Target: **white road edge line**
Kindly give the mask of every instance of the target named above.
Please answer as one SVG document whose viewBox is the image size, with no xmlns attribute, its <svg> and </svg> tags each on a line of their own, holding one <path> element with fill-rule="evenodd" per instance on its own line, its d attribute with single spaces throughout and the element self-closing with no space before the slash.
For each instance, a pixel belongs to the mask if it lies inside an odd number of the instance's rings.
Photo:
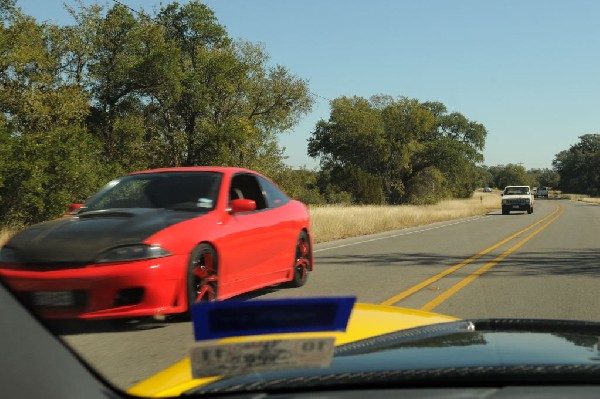
<svg viewBox="0 0 600 399">
<path fill-rule="evenodd" d="M 368 243 L 381 240 L 393 238 L 420 233 L 432 230 L 438 229 L 455 225 L 485 218 L 490 217 L 489 213 L 488 215 L 478 216 L 472 217 L 455 222 L 433 227 L 417 230 L 389 235 L 381 237 L 372 238 L 366 240 L 343 244 L 331 247 L 318 249 L 313 250 L 313 253 L 342 248 L 356 245 Z"/>
</svg>

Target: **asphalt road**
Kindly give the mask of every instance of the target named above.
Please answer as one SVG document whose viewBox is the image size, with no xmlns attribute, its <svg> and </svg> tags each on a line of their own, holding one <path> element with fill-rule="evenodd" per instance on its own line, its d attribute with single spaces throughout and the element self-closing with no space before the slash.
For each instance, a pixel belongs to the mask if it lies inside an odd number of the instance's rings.
<svg viewBox="0 0 600 399">
<path fill-rule="evenodd" d="M 296 289 L 266 289 L 246 296 L 242 299 L 296 297 L 323 295 L 356 295 L 359 301 L 425 310 L 465 318 L 512 317 L 600 320 L 600 205 L 562 200 L 538 200 L 533 214 L 519 213 L 503 216 L 498 212 L 483 216 L 322 244 L 315 247 L 316 269 L 310 276 L 306 286 Z M 122 388 L 127 388 L 185 357 L 193 340 L 190 322 L 168 322 L 90 323 L 61 323 L 55 326 L 64 340 L 111 382 Z"/>
</svg>

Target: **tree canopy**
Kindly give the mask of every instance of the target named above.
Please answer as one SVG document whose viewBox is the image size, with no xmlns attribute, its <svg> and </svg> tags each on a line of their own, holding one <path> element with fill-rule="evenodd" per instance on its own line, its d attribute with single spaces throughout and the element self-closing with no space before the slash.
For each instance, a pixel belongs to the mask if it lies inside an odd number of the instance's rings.
<svg viewBox="0 0 600 399">
<path fill-rule="evenodd" d="M 483 160 L 482 152 L 487 132 L 483 125 L 469 120 L 458 112 L 449 113 L 444 105 L 438 102 L 422 102 L 404 97 L 395 99 L 389 96 L 381 95 L 367 99 L 359 97 L 342 97 L 332 101 L 329 120 L 319 120 L 309 140 L 308 155 L 319 159 L 323 170 L 331 174 L 332 182 L 342 190 L 354 193 L 355 202 L 376 203 L 382 200 L 387 203 L 421 202 L 419 191 L 423 190 L 423 183 L 428 182 L 428 203 L 447 197 L 468 197 L 479 182 L 478 163 Z M 378 185 L 383 196 L 373 195 L 373 188 L 357 188 L 363 184 Z M 343 179 L 343 175 L 349 173 L 358 176 L 371 176 L 368 178 Z M 367 198 L 362 193 L 370 193 Z"/>
<path fill-rule="evenodd" d="M 560 187 L 562 191 L 572 193 L 587 194 L 592 196 L 596 196 L 600 195 L 600 134 L 586 134 L 579 137 L 580 141 L 569 148 L 557 154 L 553 162 L 554 168 L 560 177 Z"/>
</svg>

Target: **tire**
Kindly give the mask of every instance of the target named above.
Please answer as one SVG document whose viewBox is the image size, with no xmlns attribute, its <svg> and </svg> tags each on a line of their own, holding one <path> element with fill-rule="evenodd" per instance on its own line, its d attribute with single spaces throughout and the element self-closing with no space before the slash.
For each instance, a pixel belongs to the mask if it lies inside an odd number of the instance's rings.
<svg viewBox="0 0 600 399">
<path fill-rule="evenodd" d="M 187 275 L 187 287 L 188 313 L 191 312 L 192 305 L 198 302 L 208 302 L 217 300 L 218 280 L 217 270 L 218 260 L 216 250 L 210 244 L 202 243 L 193 250 L 190 256 Z"/>
<path fill-rule="evenodd" d="M 312 249 L 310 246 L 310 241 L 306 232 L 302 231 L 299 236 L 296 244 L 293 268 L 293 279 L 285 285 L 292 288 L 302 287 L 307 281 L 308 275 L 312 267 L 311 263 L 312 255 Z"/>
<path fill-rule="evenodd" d="M 503 207 L 502 210 L 502 214 L 505 215 L 509 215 L 510 213 L 511 212 L 507 209 Z"/>
<path fill-rule="evenodd" d="M 533 206 L 530 206 L 527 211 L 528 214 L 532 214 L 534 209 Z"/>
</svg>

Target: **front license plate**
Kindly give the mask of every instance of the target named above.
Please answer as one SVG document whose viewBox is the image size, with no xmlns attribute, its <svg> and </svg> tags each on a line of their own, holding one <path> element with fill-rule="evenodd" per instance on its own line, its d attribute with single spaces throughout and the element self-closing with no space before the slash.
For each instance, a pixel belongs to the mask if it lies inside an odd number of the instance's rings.
<svg viewBox="0 0 600 399">
<path fill-rule="evenodd" d="M 73 306 L 75 302 L 73 292 L 71 291 L 43 291 L 41 292 L 35 292 L 32 294 L 33 304 L 34 306 L 55 307 L 64 307 Z"/>
<path fill-rule="evenodd" d="M 335 337 L 318 337 L 314 338 L 307 338 L 285 339 L 262 341 L 253 341 L 221 344 L 215 341 L 199 342 L 191 349 L 190 356 L 193 378 L 200 378 L 217 375 L 230 376 L 260 372 L 313 367 L 328 367 L 332 362 L 335 343 Z"/>
<path fill-rule="evenodd" d="M 517 205 L 513 205 L 513 208 L 517 209 L 518 208 L 521 206 Z"/>
</svg>

